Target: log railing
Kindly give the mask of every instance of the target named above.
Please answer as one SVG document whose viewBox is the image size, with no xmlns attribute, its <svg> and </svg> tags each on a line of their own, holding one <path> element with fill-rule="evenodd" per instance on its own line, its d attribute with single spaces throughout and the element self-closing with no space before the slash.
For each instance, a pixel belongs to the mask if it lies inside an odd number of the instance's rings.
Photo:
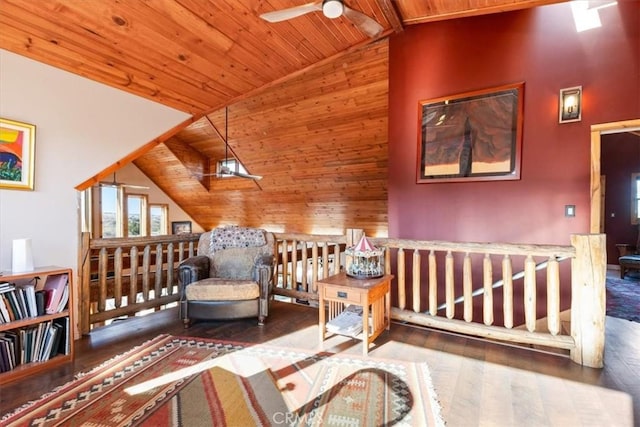
<svg viewBox="0 0 640 427">
<path fill-rule="evenodd" d="M 592 367 L 603 367 L 606 257 L 604 235 L 572 235 L 568 246 L 491 243 L 474 243 L 372 238 L 372 243 L 385 248 L 385 271 L 395 276 L 392 285 L 392 320 L 506 342 L 567 350 L 573 362 Z M 181 260 L 195 253 L 198 234 L 137 239 L 83 240 L 81 286 L 81 331 L 86 334 L 92 324 L 152 307 L 156 308 L 177 300 L 177 275 L 175 269 Z M 349 230 L 345 235 L 316 235 L 276 233 L 277 266 L 274 295 L 296 301 L 318 302 L 317 280 L 341 272 L 350 261 L 343 251 L 359 239 L 361 230 Z M 562 322 L 561 312 L 571 309 L 570 323 Z M 107 300 L 132 301 L 126 305 L 106 304 Z"/>
<path fill-rule="evenodd" d="M 82 233 L 79 266 L 79 312 L 79 329 L 82 334 L 88 333 L 92 327 L 120 317 L 133 315 L 144 310 L 161 308 L 178 300 L 177 267 L 182 260 L 195 254 L 198 240 L 199 234 L 172 235 L 136 238 L 90 239 L 90 233 Z"/>
<path fill-rule="evenodd" d="M 385 272 L 395 275 L 392 285 L 392 320 L 500 341 L 566 350 L 576 363 L 592 367 L 602 367 L 604 346 L 606 253 L 604 235 L 571 235 L 571 246 L 426 241 L 378 238 L 369 240 L 385 249 Z M 318 301 L 317 285 L 313 279 L 327 277 L 340 271 L 349 261 L 343 249 L 354 244 L 362 233 L 357 230 L 349 230 L 345 236 L 331 236 L 276 234 L 279 258 L 275 294 L 301 301 Z M 569 308 L 571 316 L 568 326 L 561 321 L 561 312 Z M 568 302 L 561 300 L 561 295 L 570 294 Z"/>
</svg>

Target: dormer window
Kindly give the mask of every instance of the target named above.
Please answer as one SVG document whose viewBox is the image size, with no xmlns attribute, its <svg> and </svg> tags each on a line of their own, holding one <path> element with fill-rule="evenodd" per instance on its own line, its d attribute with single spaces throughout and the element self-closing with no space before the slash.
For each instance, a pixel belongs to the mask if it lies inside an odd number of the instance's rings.
<svg viewBox="0 0 640 427">
<path fill-rule="evenodd" d="M 217 165 L 216 171 L 219 177 L 231 177 L 235 176 L 224 172 L 228 170 L 235 172 L 243 174 L 247 174 L 247 171 L 242 164 L 232 157 L 228 159 L 220 160 Z"/>
</svg>

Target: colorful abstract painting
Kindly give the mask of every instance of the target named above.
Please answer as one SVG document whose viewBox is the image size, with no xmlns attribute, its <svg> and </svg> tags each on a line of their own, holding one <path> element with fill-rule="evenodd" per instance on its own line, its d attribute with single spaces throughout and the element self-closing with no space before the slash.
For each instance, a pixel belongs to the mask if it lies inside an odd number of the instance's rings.
<svg viewBox="0 0 640 427">
<path fill-rule="evenodd" d="M 0 188 L 12 189 L 33 190 L 34 186 L 34 161 L 35 129 L 34 125 L 28 124 L 6 119 L 0 119 Z"/>
</svg>

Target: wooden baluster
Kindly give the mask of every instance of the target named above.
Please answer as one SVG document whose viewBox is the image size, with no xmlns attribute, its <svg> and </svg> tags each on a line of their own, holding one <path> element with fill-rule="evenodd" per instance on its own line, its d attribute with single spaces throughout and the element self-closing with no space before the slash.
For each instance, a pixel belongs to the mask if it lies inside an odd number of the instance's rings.
<svg viewBox="0 0 640 427">
<path fill-rule="evenodd" d="M 160 298 L 162 293 L 162 286 L 163 264 L 163 247 L 161 243 L 158 243 L 156 246 L 155 276 L 154 291 L 154 299 Z"/>
<path fill-rule="evenodd" d="M 388 247 L 385 250 L 384 260 L 385 266 L 384 264 L 385 274 L 387 274 L 387 275 L 391 274 L 391 249 L 392 248 Z"/>
<path fill-rule="evenodd" d="M 133 246 L 130 250 L 130 281 L 128 298 L 127 305 L 133 305 L 136 301 L 136 297 L 138 289 L 138 276 L 139 256 L 137 247 Z"/>
<path fill-rule="evenodd" d="M 492 325 L 494 321 L 493 292 L 493 277 L 492 262 L 489 253 L 486 253 L 483 262 L 483 286 L 484 290 L 483 303 L 483 320 L 485 325 Z"/>
<path fill-rule="evenodd" d="M 536 290 L 536 265 L 535 261 L 531 255 L 528 255 L 525 261 L 525 267 L 524 269 L 525 273 L 524 280 L 524 297 L 525 319 L 526 328 L 530 332 L 534 332 L 536 325 L 536 297 L 537 299 Z"/>
<path fill-rule="evenodd" d="M 323 279 L 329 277 L 329 246 L 328 242 L 325 242 L 322 246 L 322 257 L 323 261 L 322 268 L 322 277 Z M 314 292 L 318 293 L 317 292 L 317 285 L 316 287 L 314 283 Z"/>
<path fill-rule="evenodd" d="M 297 289 L 297 274 L 298 252 L 297 254 L 298 248 L 298 242 L 294 238 L 291 245 L 291 274 L 292 280 L 290 289 Z"/>
<path fill-rule="evenodd" d="M 151 252 L 150 245 L 146 245 L 143 251 L 142 278 L 142 291 L 143 301 L 145 302 L 149 300 L 150 280 L 150 274 Z"/>
<path fill-rule="evenodd" d="M 468 252 L 464 255 L 463 266 L 463 285 L 464 307 L 464 320 L 470 323 L 473 319 L 473 300 L 472 265 L 472 261 L 470 256 Z"/>
<path fill-rule="evenodd" d="M 115 308 L 120 308 L 122 304 L 122 268 L 123 264 L 122 253 L 122 247 L 117 247 L 114 252 L 114 300 Z"/>
<path fill-rule="evenodd" d="M 504 324 L 506 328 L 511 329 L 513 326 L 513 271 L 511 259 L 506 253 L 502 261 L 503 292 L 503 306 Z"/>
<path fill-rule="evenodd" d="M 434 250 L 431 250 L 428 257 L 429 271 L 429 313 L 433 316 L 437 316 L 437 265 L 436 258 Z"/>
<path fill-rule="evenodd" d="M 301 277 L 300 286 L 301 286 L 300 290 L 304 291 L 308 291 L 308 272 L 309 268 L 308 257 L 308 247 L 306 241 L 300 242 L 301 246 Z M 296 283 L 296 291 L 297 289 L 297 285 Z"/>
<path fill-rule="evenodd" d="M 174 253 L 174 246 L 173 242 L 169 242 L 167 246 L 167 259 L 166 263 L 167 267 L 166 275 L 167 273 L 166 282 L 167 295 L 172 295 L 175 293 L 174 288 L 174 283 L 178 283 L 174 278 L 174 272 L 178 265 L 174 265 L 175 254 Z"/>
<path fill-rule="evenodd" d="M 397 281 L 398 285 L 398 307 L 402 310 L 404 310 L 406 306 L 406 293 L 405 270 L 405 253 L 403 248 L 399 248 L 397 255 L 397 269 L 398 277 Z"/>
<path fill-rule="evenodd" d="M 454 318 L 455 312 L 455 300 L 454 277 L 454 258 L 451 251 L 449 250 L 446 255 L 445 260 L 445 288 L 446 310 L 446 317 L 450 319 Z"/>
<path fill-rule="evenodd" d="M 548 261 L 547 272 L 547 308 L 548 326 L 549 332 L 553 335 L 557 335 L 560 331 L 560 306 L 559 263 L 554 257 L 550 257 Z"/>
<path fill-rule="evenodd" d="M 178 243 L 178 263 L 181 263 L 185 258 L 184 259 L 185 246 L 185 242 L 182 241 Z"/>
<path fill-rule="evenodd" d="M 282 258 L 282 288 L 284 289 L 288 288 L 289 276 L 288 260 L 289 256 L 288 244 L 287 240 L 282 240 L 282 253 L 281 251 Z"/>
<path fill-rule="evenodd" d="M 311 289 L 315 294 L 317 291 L 317 282 L 319 274 L 318 257 L 318 244 L 314 240 L 312 247 L 312 276 Z"/>
<path fill-rule="evenodd" d="M 421 280 L 421 256 L 419 250 L 415 249 L 413 253 L 413 282 L 412 292 L 413 312 L 420 312 L 421 292 L 420 288 Z"/>
<path fill-rule="evenodd" d="M 332 274 L 339 274 L 341 270 L 340 259 L 340 247 L 338 244 L 334 245 L 334 273 Z"/>
<path fill-rule="evenodd" d="M 98 311 L 103 313 L 106 309 L 107 289 L 108 256 L 108 253 L 106 248 L 102 248 L 99 253 L 99 288 Z"/>
</svg>

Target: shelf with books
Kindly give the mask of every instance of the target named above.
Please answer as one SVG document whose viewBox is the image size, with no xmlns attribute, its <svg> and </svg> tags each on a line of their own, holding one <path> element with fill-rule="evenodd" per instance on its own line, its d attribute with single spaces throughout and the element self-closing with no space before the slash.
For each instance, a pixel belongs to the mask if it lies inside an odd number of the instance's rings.
<svg viewBox="0 0 640 427">
<path fill-rule="evenodd" d="M 74 352 L 73 336 L 74 320 L 73 280 L 72 269 L 52 266 L 36 268 L 32 271 L 18 273 L 4 272 L 0 277 L 0 384 L 7 383 L 72 360 Z"/>
</svg>

